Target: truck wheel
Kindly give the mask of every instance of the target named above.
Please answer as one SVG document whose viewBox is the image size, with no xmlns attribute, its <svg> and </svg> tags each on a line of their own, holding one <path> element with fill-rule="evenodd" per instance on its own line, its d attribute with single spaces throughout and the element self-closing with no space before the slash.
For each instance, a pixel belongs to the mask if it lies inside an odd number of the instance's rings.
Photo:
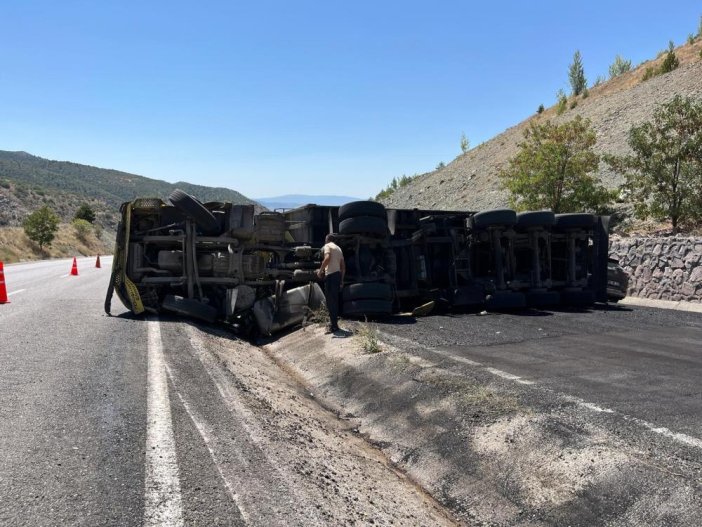
<svg viewBox="0 0 702 527">
<path fill-rule="evenodd" d="M 339 234 L 365 234 L 382 237 L 386 236 L 388 233 L 387 221 L 378 217 L 370 216 L 359 216 L 342 220 L 339 225 Z"/>
<path fill-rule="evenodd" d="M 338 214 L 340 221 L 351 218 L 361 216 L 369 216 L 383 219 L 387 221 L 387 216 L 385 207 L 381 203 L 370 201 L 356 201 L 340 206 Z"/>
<path fill-rule="evenodd" d="M 488 211 L 479 212 L 470 217 L 470 223 L 473 228 L 485 228 L 491 226 L 515 226 L 517 219 L 516 211 L 509 209 L 493 209 Z"/>
<path fill-rule="evenodd" d="M 552 226 L 555 222 L 555 214 L 550 211 L 534 211 L 532 212 L 524 212 L 517 214 L 517 227 L 529 227 Z"/>
<path fill-rule="evenodd" d="M 390 284 L 382 283 L 354 283 L 343 288 L 342 297 L 345 302 L 367 299 L 390 301 L 392 301 L 394 295 Z"/>
<path fill-rule="evenodd" d="M 212 213 L 198 200 L 192 196 L 176 188 L 169 196 L 169 201 L 178 209 L 193 219 L 204 235 L 215 235 L 219 233 L 220 228 L 219 223 Z"/>
</svg>

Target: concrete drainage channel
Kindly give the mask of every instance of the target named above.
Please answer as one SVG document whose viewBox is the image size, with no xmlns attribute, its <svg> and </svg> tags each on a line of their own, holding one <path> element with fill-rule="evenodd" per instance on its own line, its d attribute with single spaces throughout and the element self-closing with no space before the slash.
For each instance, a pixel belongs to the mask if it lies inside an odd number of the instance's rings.
<svg viewBox="0 0 702 527">
<path fill-rule="evenodd" d="M 472 525 L 698 525 L 702 507 L 691 482 L 699 482 L 699 465 L 686 461 L 684 444 L 675 454 L 680 466 L 673 469 L 655 457 L 666 438 L 642 434 L 640 423 L 622 418 L 614 412 L 556 392 L 513 375 L 453 355 L 445 350 L 426 347 L 380 331 L 381 353 L 364 353 L 357 339 L 329 339 L 320 327 L 313 326 L 288 334 L 261 347 L 276 363 L 303 383 L 316 400 L 353 423 L 357 431 L 462 522 Z"/>
</svg>

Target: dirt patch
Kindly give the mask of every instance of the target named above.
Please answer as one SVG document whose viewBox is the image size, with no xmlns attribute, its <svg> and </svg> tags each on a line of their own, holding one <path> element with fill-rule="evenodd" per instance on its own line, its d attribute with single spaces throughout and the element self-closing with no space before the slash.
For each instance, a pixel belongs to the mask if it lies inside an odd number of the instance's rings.
<svg viewBox="0 0 702 527">
<path fill-rule="evenodd" d="M 339 415 L 353 418 L 361 435 L 385 454 L 394 466 L 403 471 L 464 523 L 487 525 L 696 525 L 702 511 L 698 462 L 693 454 L 681 460 L 680 452 L 669 453 L 653 438 L 623 428 L 634 426 L 610 414 L 590 410 L 563 396 L 535 386 L 526 386 L 496 376 L 479 367 L 453 362 L 438 354 L 407 352 L 381 340 L 381 353 L 367 354 L 355 339 L 333 338 L 314 326 L 288 334 L 263 348 L 278 364 L 298 378 L 327 408 L 335 408 Z"/>
<path fill-rule="evenodd" d="M 90 233 L 83 239 L 78 238 L 72 224 L 60 224 L 59 229 L 51 245 L 42 252 L 37 245 L 28 239 L 21 227 L 0 227 L 0 261 L 7 263 L 30 260 L 38 260 L 46 258 L 57 258 L 77 256 L 86 256 L 100 254 L 110 254 L 114 246 L 114 236 L 112 232 L 102 231 L 99 239 L 94 233 Z"/>
<path fill-rule="evenodd" d="M 307 390 L 282 370 L 260 349 L 241 341 L 232 341 L 230 334 L 207 334 L 194 328 L 187 328 L 192 344 L 213 355 L 230 374 L 230 381 L 236 392 L 241 415 L 246 421 L 245 425 L 257 444 L 296 490 L 296 495 L 317 509 L 323 522 L 310 521 L 309 525 L 414 525 L 436 526 L 457 524 L 436 502 L 397 469 L 377 450 L 359 436 L 356 422 L 349 418 L 342 418 L 317 404 L 318 394 Z"/>
</svg>

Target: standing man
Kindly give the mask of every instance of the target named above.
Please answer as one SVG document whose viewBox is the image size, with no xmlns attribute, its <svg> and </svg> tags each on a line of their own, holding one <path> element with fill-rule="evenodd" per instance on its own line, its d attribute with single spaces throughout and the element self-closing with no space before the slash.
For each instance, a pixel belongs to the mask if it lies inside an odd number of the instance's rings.
<svg viewBox="0 0 702 527">
<path fill-rule="evenodd" d="M 339 298 L 340 290 L 342 286 L 346 269 L 343 253 L 339 246 L 334 243 L 334 238 L 332 234 L 328 234 L 325 239 L 325 244 L 322 249 L 324 258 L 320 268 L 317 272 L 318 277 L 325 280 L 325 294 L 326 302 L 330 317 L 330 332 L 334 332 L 339 331 L 338 323 L 339 303 Z"/>
</svg>

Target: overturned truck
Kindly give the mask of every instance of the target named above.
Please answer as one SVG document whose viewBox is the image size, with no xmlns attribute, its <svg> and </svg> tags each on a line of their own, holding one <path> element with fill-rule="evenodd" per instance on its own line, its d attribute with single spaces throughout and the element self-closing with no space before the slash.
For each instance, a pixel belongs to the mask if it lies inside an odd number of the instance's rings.
<svg viewBox="0 0 702 527">
<path fill-rule="evenodd" d="M 336 207 L 310 205 L 282 212 L 255 212 L 254 206 L 215 202 L 204 203 L 177 189 L 166 202 L 156 198 L 141 198 L 123 204 L 105 310 L 109 313 L 113 291 L 133 314 L 168 311 L 212 322 L 225 322 L 244 334 L 268 334 L 299 323 L 324 302 L 315 274 L 321 263 L 325 235 L 333 233 L 345 256 L 347 272 L 340 303 L 345 317 L 378 317 L 432 303 L 444 309 L 514 309 L 563 305 L 581 307 L 607 301 L 608 217 L 589 214 L 557 214 L 547 211 L 517 213 L 509 208 L 477 212 L 385 208 L 382 204 L 367 200 Z"/>
</svg>

